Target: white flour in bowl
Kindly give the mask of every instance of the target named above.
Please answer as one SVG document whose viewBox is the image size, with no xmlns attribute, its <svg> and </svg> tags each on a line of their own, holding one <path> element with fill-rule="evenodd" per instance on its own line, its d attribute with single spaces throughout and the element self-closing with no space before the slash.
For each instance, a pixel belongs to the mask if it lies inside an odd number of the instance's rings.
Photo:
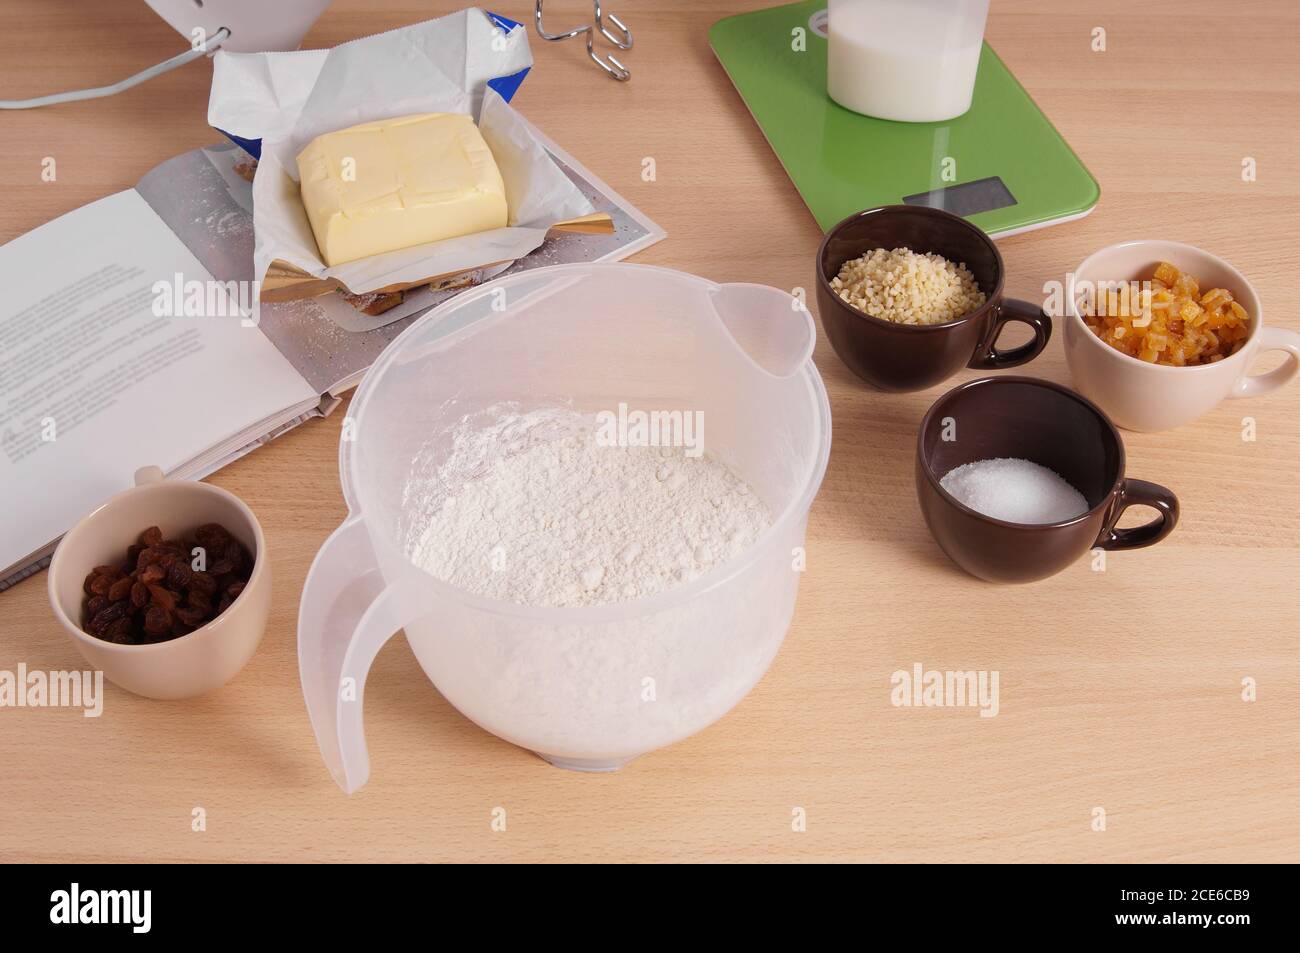
<svg viewBox="0 0 1300 953">
<path fill-rule="evenodd" d="M 409 501 L 423 522 L 410 536 L 412 561 L 428 572 L 467 591 L 532 606 L 588 606 L 646 597 L 692 580 L 745 551 L 772 522 L 768 508 L 747 483 L 711 455 L 688 456 L 683 448 L 601 446 L 592 423 L 574 412 L 550 410 L 516 416 L 459 434 L 451 454 L 440 465 L 434 493 Z"/>
</svg>

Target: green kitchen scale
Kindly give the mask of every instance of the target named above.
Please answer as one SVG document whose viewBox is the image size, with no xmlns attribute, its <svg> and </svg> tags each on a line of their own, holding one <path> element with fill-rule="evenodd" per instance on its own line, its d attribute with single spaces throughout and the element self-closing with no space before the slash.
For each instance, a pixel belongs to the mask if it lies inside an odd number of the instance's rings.
<svg viewBox="0 0 1300 953">
<path fill-rule="evenodd" d="M 991 235 L 1007 235 L 1080 218 L 1094 208 L 1101 194 L 1096 180 L 992 49 L 984 43 L 970 111 L 953 120 L 930 123 L 905 123 L 867 117 L 837 105 L 827 94 L 826 0 L 808 1 L 730 17 L 715 23 L 708 36 L 716 55 L 823 231 L 862 209 L 891 204 L 918 204 L 943 208 L 967 218 Z"/>
</svg>

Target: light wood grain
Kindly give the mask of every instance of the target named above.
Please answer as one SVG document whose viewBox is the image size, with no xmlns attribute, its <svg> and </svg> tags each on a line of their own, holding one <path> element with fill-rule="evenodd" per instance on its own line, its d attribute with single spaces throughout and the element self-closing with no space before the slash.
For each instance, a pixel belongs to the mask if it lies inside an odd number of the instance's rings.
<svg viewBox="0 0 1300 953">
<path fill-rule="evenodd" d="M 735 711 L 701 734 L 604 777 L 562 772 L 474 727 L 437 695 L 401 638 L 384 649 L 370 677 L 366 721 L 374 777 L 358 795 L 343 796 L 321 763 L 299 690 L 294 633 L 298 594 L 312 555 L 344 514 L 335 465 L 340 414 L 292 433 L 213 478 L 249 502 L 266 526 L 278 594 L 261 652 L 234 683 L 207 698 L 183 703 L 149 702 L 110 687 L 100 720 L 66 710 L 0 710 L 0 858 L 7 860 L 866 860 L 1279 861 L 1300 859 L 1300 643 L 1298 466 L 1300 459 L 1300 385 L 1259 400 L 1227 403 L 1196 424 L 1166 434 L 1126 436 L 1130 474 L 1166 484 L 1182 497 L 1183 522 L 1161 547 L 1113 555 L 1104 574 L 1080 564 L 1032 587 L 989 587 L 954 570 L 928 537 L 914 496 L 911 465 L 917 421 L 940 391 L 886 397 L 863 389 L 822 341 L 815 356 L 830 391 L 836 433 L 829 471 L 810 518 L 808 569 L 788 641 L 765 679 Z M 1137 236 L 1187 240 L 1226 256 L 1255 281 L 1272 324 L 1300 329 L 1295 283 L 1300 270 L 1300 71 L 1293 56 L 1300 15 L 1290 0 L 1226 6 L 1214 0 L 1152 3 L 995 0 L 987 37 L 1103 184 L 1101 204 L 1089 219 L 1001 241 L 1012 295 L 1030 298 L 1100 245 Z M 809 287 L 819 231 L 706 45 L 711 22 L 759 3 L 678 0 L 617 7 L 637 35 L 629 85 L 604 80 L 577 45 L 533 42 L 537 64 L 515 102 L 530 118 L 666 228 L 670 238 L 637 258 L 723 280 Z M 204 123 L 210 66 L 198 63 L 112 100 L 0 115 L 0 241 L 134 182 L 160 160 L 217 139 Z M 16 97 L 114 80 L 174 52 L 178 39 L 140 3 L 10 1 L 0 12 L 0 96 Z M 0 596 L 0 668 L 77 668 L 82 661 L 48 612 L 43 574 Z M 917 662 L 934 669 L 998 669 L 1002 711 L 898 709 L 889 704 L 889 673 Z M 453 3 L 337 1 L 311 33 L 307 46 L 325 46 L 455 8 Z M 1059 335 L 1029 373 L 1067 383 Z M 569 0 L 547 4 L 559 22 L 591 7 Z M 495 9 L 526 20 L 532 3 L 510 0 Z M 40 181 L 41 157 L 57 157 L 58 182 Z M 1092 27 L 1107 28 L 1108 52 L 1090 52 Z M 1242 157 L 1258 160 L 1258 182 L 1241 181 Z M 1241 441 L 1242 415 L 1257 419 L 1258 440 Z M 190 832 L 193 807 L 207 809 L 207 832 Z M 508 810 L 507 832 L 489 829 L 495 806 Z M 1245 676 L 1258 680 L 1258 701 L 1239 698 Z M 656 158 L 657 182 L 640 180 L 644 156 Z M 807 832 L 791 831 L 792 808 L 807 810 Z M 1105 833 L 1089 829 L 1096 806 L 1109 815 Z"/>
</svg>

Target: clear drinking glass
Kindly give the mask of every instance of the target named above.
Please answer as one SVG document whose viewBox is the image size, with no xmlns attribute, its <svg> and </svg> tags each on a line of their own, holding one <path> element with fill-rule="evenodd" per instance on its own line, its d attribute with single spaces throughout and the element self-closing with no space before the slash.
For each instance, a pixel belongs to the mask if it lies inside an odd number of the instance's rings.
<svg viewBox="0 0 1300 953">
<path fill-rule="evenodd" d="M 831 98 L 848 109 L 877 118 L 908 122 L 932 122 L 953 119 L 970 109 L 990 0 L 829 0 L 827 87 Z"/>
</svg>

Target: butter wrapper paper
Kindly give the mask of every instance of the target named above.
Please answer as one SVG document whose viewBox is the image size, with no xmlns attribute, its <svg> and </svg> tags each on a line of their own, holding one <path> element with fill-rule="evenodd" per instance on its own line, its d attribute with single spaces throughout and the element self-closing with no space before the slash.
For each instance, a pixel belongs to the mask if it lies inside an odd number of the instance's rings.
<svg viewBox="0 0 1300 953">
<path fill-rule="evenodd" d="M 506 33 L 479 9 L 468 9 L 434 20 L 343 44 L 330 50 L 256 54 L 216 53 L 208 119 L 211 125 L 242 138 L 262 140 L 262 154 L 253 183 L 254 265 L 264 298 L 284 299 L 317 295 L 339 287 L 357 294 L 408 287 L 519 259 L 541 245 L 548 230 L 556 226 L 599 231 L 602 218 L 548 154 L 527 123 L 487 82 L 531 66 L 525 27 L 519 26 Z M 505 184 L 509 218 L 507 227 L 407 248 L 331 267 L 323 263 L 298 191 L 296 155 L 318 135 L 366 122 L 433 111 L 473 115 L 496 160 Z"/>
</svg>

